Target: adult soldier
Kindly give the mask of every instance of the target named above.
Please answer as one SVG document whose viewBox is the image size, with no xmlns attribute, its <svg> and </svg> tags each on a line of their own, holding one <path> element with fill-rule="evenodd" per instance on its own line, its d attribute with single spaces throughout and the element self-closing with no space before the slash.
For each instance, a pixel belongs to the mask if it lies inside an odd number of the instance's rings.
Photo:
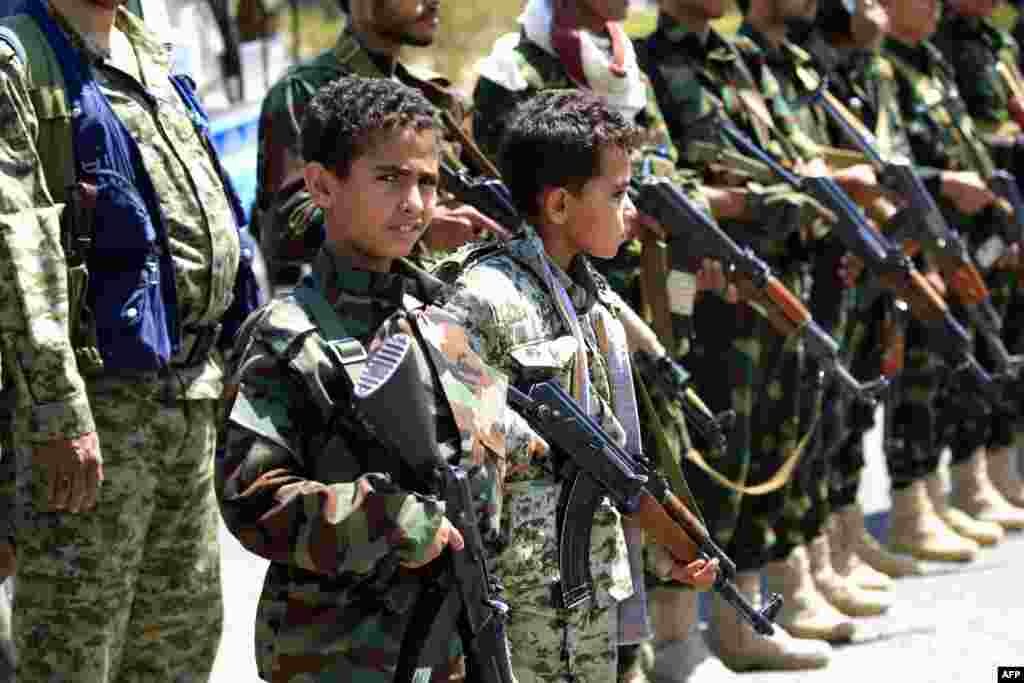
<svg viewBox="0 0 1024 683">
<path fill-rule="evenodd" d="M 0 52 L 0 154 L 5 160 L 0 181 L 0 309 L 4 371 L 14 386 L 18 521 L 16 527 L 18 602 L 13 621 L 19 681 L 120 681 L 204 679 L 210 674 L 219 639 L 222 614 L 216 504 L 212 473 L 222 381 L 221 324 L 237 323 L 252 303 L 237 201 L 230 201 L 225 175 L 200 124 L 202 113 L 186 80 L 170 77 L 165 47 L 116 1 L 32 0 L 5 23 Z M 53 114 L 73 110 L 74 118 Z"/>
<path fill-rule="evenodd" d="M 774 78 L 761 62 L 751 67 L 765 72 L 756 81 L 736 46 L 714 30 L 710 22 L 727 12 L 725 3 L 699 1 L 662 1 L 657 31 L 637 45 L 642 65 L 651 78 L 676 146 L 688 162 L 703 170 L 709 154 L 716 154 L 723 143 L 717 134 L 707 135 L 718 116 L 725 116 L 776 153 L 784 154 L 789 140 L 766 125 L 771 116 L 758 89 L 758 80 Z M 796 447 L 798 426 L 799 370 L 796 349 L 783 340 L 759 314 L 745 305 L 733 313 L 713 299 L 704 299 L 696 306 L 697 339 L 692 352 L 698 384 L 716 407 L 733 406 L 738 415 L 728 454 L 713 465 L 732 480 L 762 479 L 781 461 L 777 454 Z M 740 498 L 699 471 L 686 472 L 697 488 L 697 497 L 718 514 L 711 522 L 715 534 L 738 563 L 740 587 L 753 597 L 760 594 L 760 572 L 771 541 L 752 520 L 753 497 Z M 772 639 L 748 638 L 745 629 L 716 598 L 711 614 L 718 654 L 733 668 L 815 668 L 828 662 L 828 644 L 795 641 L 784 631 Z M 801 283 L 792 244 L 786 244 L 785 235 L 817 218 L 813 202 L 807 202 L 808 212 L 773 210 L 767 201 L 751 215 L 761 215 L 772 227 L 771 234 L 742 222 L 723 222 L 723 226 L 745 243 L 752 244 L 790 286 L 798 289 Z M 655 663 L 667 680 L 703 680 L 704 672 L 667 659 Z M 818 635 L 832 638 L 852 625 L 833 609 L 822 617 Z M 739 185 L 752 206 L 764 196 L 758 185 Z M 739 42 L 748 54 L 757 50 L 748 39 Z M 726 179 L 707 173 L 706 182 L 723 183 Z M 686 602 L 693 598 L 680 592 L 671 598 Z M 723 383 L 721 369 L 728 368 L 729 381 Z M 699 662 L 705 655 L 695 653 L 690 660 Z M 764 118 L 754 116 L 748 100 Z M 666 601 L 670 596 L 654 593 L 654 597 Z"/>
<path fill-rule="evenodd" d="M 894 67 L 898 102 L 907 126 L 909 141 L 915 160 L 923 165 L 946 170 L 969 171 L 983 177 L 993 162 L 958 94 L 952 69 L 929 39 L 936 30 L 940 10 L 936 1 L 908 2 L 890 0 L 886 3 L 890 16 L 890 38 L 884 43 L 884 54 Z M 1024 511 L 1010 504 L 992 485 L 986 472 L 984 446 L 991 421 L 984 417 L 964 420 L 956 401 L 956 388 L 952 388 L 944 398 L 946 413 L 937 424 L 935 416 L 938 386 L 930 391 L 909 396 L 900 408 L 905 413 L 896 415 L 897 426 L 907 425 L 906 448 L 915 452 L 911 459 L 928 478 L 932 506 L 945 504 L 944 492 L 937 474 L 940 439 L 951 441 L 953 492 L 950 503 L 973 518 L 998 523 L 1006 528 L 1024 525 Z M 924 502 L 912 487 L 898 498 L 894 495 L 890 542 L 912 548 L 924 530 Z M 954 215 L 957 223 L 974 233 L 986 228 L 985 221 L 993 220 L 990 208 L 973 219 Z M 918 434 L 916 425 L 946 424 L 952 414 L 958 417 L 944 435 L 934 431 Z M 935 383 L 934 373 L 929 380 L 927 363 L 920 371 L 921 380 L 929 384 Z"/>
<path fill-rule="evenodd" d="M 957 86 L 967 112 L 974 122 L 982 139 L 986 142 L 995 165 L 1014 173 L 1019 181 L 1024 170 L 1024 153 L 1021 134 L 1024 126 L 1024 85 L 1018 65 L 1020 50 L 1015 40 L 988 20 L 998 3 L 988 0 L 954 0 L 944 4 L 944 13 L 933 41 L 953 67 Z M 1001 496 L 1017 508 L 1024 507 L 1024 485 L 1014 473 L 1016 456 L 1014 445 L 1015 433 L 1023 432 L 1019 396 L 1012 396 L 1004 406 L 997 407 L 992 417 L 990 437 L 985 445 L 985 465 L 988 476 Z M 1001 259 L 990 272 L 987 281 L 997 308 L 1004 320 L 1004 340 L 1010 349 L 1019 348 L 1022 327 L 1020 316 L 1022 291 L 1019 285 L 1019 264 L 1014 254 Z M 980 462 L 971 462 L 975 476 L 980 477 Z M 1008 246 L 1015 252 L 1021 247 L 1018 242 Z M 958 480 L 967 476 L 958 474 Z"/>
<path fill-rule="evenodd" d="M 790 58 L 800 50 L 785 41 L 787 20 L 812 17 L 814 4 L 762 3 L 752 6 L 744 30 L 748 36 L 729 44 L 707 26 L 722 8 L 704 9 L 700 3 L 664 3 L 659 29 L 643 46 L 664 110 L 674 112 L 669 120 L 683 153 L 700 164 L 716 158 L 723 145 L 729 153 L 736 154 L 715 132 L 714 116 L 728 116 L 763 147 L 799 167 L 809 168 L 808 162 L 818 157 L 818 145 L 828 138 L 814 112 L 792 110 L 789 102 L 796 90 Z M 805 459 L 797 475 L 803 484 L 784 506 L 785 491 L 745 499 L 732 533 L 731 547 L 743 560 L 751 590 L 758 589 L 758 570 L 764 565 L 771 585 L 783 591 L 788 601 L 779 621 L 798 636 L 836 640 L 850 638 L 853 625 L 829 600 L 854 614 L 877 613 L 885 605 L 832 572 L 826 536 L 821 532 L 825 515 L 805 516 L 819 480 Z M 799 398 L 800 349 L 785 346 L 766 324 L 761 330 L 750 328 L 741 337 L 756 340 L 740 350 L 760 350 L 761 379 L 752 388 L 758 405 L 787 405 L 789 434 L 773 418 L 751 434 L 749 478 L 764 480 L 781 464 L 781 455 L 795 447 L 802 403 L 805 418 L 821 403 L 811 384 Z M 776 235 L 734 225 L 741 240 L 758 240 L 760 253 L 768 254 L 770 264 L 798 288 L 805 286 L 803 272 L 809 265 L 813 223 L 805 220 Z M 738 666 L 808 666 L 811 659 L 798 653 L 760 652 L 761 661 L 731 635 L 742 635 L 726 621 L 715 628 L 722 657 Z M 842 249 L 834 257 L 819 262 L 816 293 L 839 293 L 840 300 L 830 302 L 839 311 L 823 311 L 817 296 L 812 302 L 837 333 L 842 330 L 845 265 L 838 261 Z M 863 167 L 833 174 L 837 181 L 858 195 L 868 194 L 874 178 Z M 768 352 L 789 355 L 788 365 L 773 373 Z M 817 420 L 804 420 L 802 431 L 814 429 Z M 708 343 L 712 353 L 722 354 L 721 344 Z M 742 467 L 742 459 L 730 465 Z"/>
<path fill-rule="evenodd" d="M 825 2 L 808 45 L 819 66 L 830 75 L 830 93 L 847 107 L 873 135 L 883 159 L 896 155 L 914 158 L 896 96 L 893 67 L 878 51 L 881 26 L 869 19 L 873 15 L 887 14 L 884 6 L 859 4 L 853 17 L 842 2 Z M 863 437 L 874 421 L 872 413 L 855 406 L 855 419 L 832 435 L 828 447 L 835 455 L 829 502 L 836 511 L 834 555 L 837 568 L 844 573 L 856 572 L 861 560 L 891 576 L 921 573 L 922 567 L 914 560 L 884 551 L 864 529 L 863 511 L 855 501 L 864 464 Z M 966 549 L 958 534 L 983 544 L 996 543 L 1004 534 L 998 525 L 975 520 L 949 505 L 941 494 L 926 505 L 923 496 L 916 516 L 922 521 L 919 534 L 912 534 L 901 548 L 927 560 L 954 559 Z M 897 372 L 905 354 L 901 347 L 903 315 L 885 295 L 867 309 L 859 307 L 848 338 L 849 347 L 859 358 L 855 363 L 865 368 L 882 368 L 887 375 Z M 932 195 L 966 213 L 975 213 L 993 198 L 977 175 L 919 166 L 914 169 Z M 883 446 L 898 509 L 902 512 L 915 489 L 938 490 L 939 475 L 917 470 L 894 434 L 887 433 Z M 928 354 L 915 323 L 911 337 L 911 371 L 906 381 L 911 396 L 921 380 L 913 367 Z M 902 393 L 891 393 L 886 409 L 892 412 Z M 910 428 L 887 420 L 887 432 Z M 905 535 L 906 523 L 894 524 L 895 536 Z M 941 286 L 934 272 L 928 276 Z M 900 392 L 900 379 L 893 389 Z M 907 520 L 906 514 L 893 519 Z"/>
<path fill-rule="evenodd" d="M 408 67 L 401 59 L 405 48 L 431 46 L 439 23 L 440 0 L 340 0 L 342 10 L 348 15 L 347 25 L 333 48 L 288 70 L 270 89 L 261 107 L 257 172 L 257 210 L 260 238 L 273 285 L 294 285 L 315 254 L 322 239 L 323 217 L 305 190 L 302 177 L 303 162 L 299 148 L 301 119 L 310 99 L 325 84 L 347 74 L 396 79 L 421 91 L 444 113 L 449 124 L 462 125 L 464 108 L 458 96 L 448 89 L 449 82 L 434 73 Z M 447 250 L 490 232 L 501 234 L 502 228 L 474 208 L 446 201 L 438 205 L 424 241 L 430 249 Z M 459 141 L 449 151 L 449 163 L 458 163 Z"/>
</svg>

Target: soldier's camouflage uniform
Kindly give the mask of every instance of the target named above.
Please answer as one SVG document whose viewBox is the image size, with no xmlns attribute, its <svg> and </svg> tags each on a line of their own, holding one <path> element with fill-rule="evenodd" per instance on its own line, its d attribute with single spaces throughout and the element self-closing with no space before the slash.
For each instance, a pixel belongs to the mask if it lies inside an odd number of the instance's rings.
<svg viewBox="0 0 1024 683">
<path fill-rule="evenodd" d="M 958 91 L 952 69 L 933 43 L 926 41 L 914 46 L 900 43 L 891 38 L 883 44 L 883 54 L 893 65 L 896 78 L 898 100 L 915 161 L 934 168 L 953 170 L 975 170 L 983 173 L 977 158 L 989 164 L 991 160 L 973 120 L 966 112 Z M 938 466 L 941 442 L 949 443 L 954 463 L 968 458 L 989 439 L 991 421 L 990 417 L 965 414 L 957 386 L 941 392 L 941 381 L 944 374 L 932 353 L 926 360 L 911 353 L 901 381 L 904 387 L 914 382 L 914 389 L 903 391 L 903 401 L 896 411 L 894 426 L 905 450 L 904 463 L 910 462 L 919 475 L 930 473 Z M 966 233 L 972 254 L 983 238 L 991 215 L 989 209 L 974 217 L 967 217 L 943 206 L 951 225 Z M 955 304 L 950 307 L 962 322 L 966 318 Z"/>
<path fill-rule="evenodd" d="M 712 29 L 704 37 L 662 14 L 656 32 L 639 44 L 641 60 L 652 79 L 677 145 L 688 162 L 708 171 L 708 180 L 715 183 L 708 164 L 707 148 L 734 149 L 708 122 L 725 115 L 759 145 L 781 158 L 793 160 L 810 153 L 815 143 L 804 134 L 805 125 L 787 102 L 784 84 L 770 68 L 769 54 L 744 35 L 728 41 Z M 783 339 L 757 311 L 743 304 L 732 310 L 707 297 L 698 303 L 696 324 L 700 333 L 693 351 L 698 361 L 692 364 L 702 390 L 715 402 L 715 409 L 730 405 L 741 418 L 730 438 L 730 453 L 716 464 L 731 478 L 759 483 L 771 475 L 796 445 L 814 410 L 801 418 L 800 373 L 804 362 L 794 340 Z M 756 568 L 772 558 L 777 540 L 776 522 L 784 505 L 805 509 L 806 502 L 785 503 L 785 490 L 766 496 L 741 498 L 729 493 L 730 505 L 707 506 L 716 532 L 741 569 Z M 802 292 L 807 254 L 797 235 L 780 238 L 786 228 L 779 224 L 747 224 L 723 221 L 722 226 L 742 242 L 751 245 L 794 292 Z M 722 489 L 705 476 L 687 472 L 698 488 L 698 499 L 723 499 Z M 783 527 L 786 549 L 801 541 L 800 530 Z M 731 383 L 721 382 L 721 367 L 729 367 Z M 809 227 L 803 216 L 788 216 L 790 229 L 794 220 Z"/>
<path fill-rule="evenodd" d="M 237 228 L 218 174 L 181 100 L 169 82 L 168 50 L 122 7 L 114 25 L 132 49 L 104 57 L 91 52 L 79 34 L 54 13 L 76 48 L 90 61 L 99 86 L 138 145 L 160 202 L 170 241 L 182 335 L 181 351 L 168 374 L 80 376 L 68 334 L 68 295 L 59 221 L 61 206 L 52 202 L 65 188 L 48 186 L 43 171 L 61 178 L 59 170 L 41 168 L 37 151 L 39 129 L 54 109 L 37 109 L 50 101 L 30 84 L 25 67 L 10 47 L 0 47 L 0 229 L 0 347 L 16 392 L 18 600 L 14 623 L 21 681 L 202 680 L 209 675 L 219 640 L 222 616 L 216 503 L 212 483 L 222 365 L 219 351 L 186 368 L 186 360 L 197 338 L 189 329 L 218 322 L 231 302 L 239 257 Z M 67 439 L 97 431 L 106 475 L 95 510 L 76 514 L 48 510 L 45 470 L 32 464 L 32 447 L 59 439 Z"/>
<path fill-rule="evenodd" d="M 496 159 L 505 122 L 519 104 L 539 92 L 554 89 L 575 89 L 581 87 L 569 74 L 557 55 L 547 51 L 521 34 L 514 50 L 514 65 L 501 64 L 502 69 L 516 74 L 503 82 L 481 75 L 473 93 L 473 131 L 481 147 L 490 158 Z M 648 87 L 646 105 L 633 122 L 641 130 L 642 140 L 633 158 L 633 172 L 635 176 L 651 175 L 671 177 L 691 199 L 706 208 L 693 173 L 677 167 L 678 155 L 652 89 Z M 595 263 L 614 287 L 636 311 L 643 311 L 640 293 L 640 241 L 633 240 L 624 244 L 615 258 Z M 673 343 L 677 346 L 668 350 L 672 356 L 685 355 L 691 331 L 691 322 L 685 305 L 672 304 Z M 679 301 L 670 288 L 669 297 L 672 302 Z M 499 45 L 514 37 L 510 35 L 498 40 Z"/>
<path fill-rule="evenodd" d="M 619 513 L 604 499 L 592 524 L 590 565 L 596 590 L 594 599 L 570 611 L 553 606 L 552 587 L 559 575 L 556 526 L 556 509 L 561 487 L 548 462 L 526 460 L 509 466 L 505 485 L 502 520 L 507 546 L 496 560 L 497 574 L 504 584 L 511 608 L 508 632 L 516 675 L 520 683 L 560 683 L 571 673 L 579 683 L 615 680 L 615 661 L 616 603 L 632 595 L 634 590 Z M 575 389 L 575 340 L 545 281 L 545 261 L 569 295 L 579 317 L 587 354 L 595 419 L 622 444 L 625 440 L 623 428 L 610 408 L 609 370 L 595 334 L 595 320 L 605 311 L 624 305 L 581 257 L 574 262 L 572 278 L 547 259 L 541 241 L 531 227 L 522 236 L 490 255 L 467 261 L 451 303 L 463 321 L 473 347 L 489 363 L 506 372 L 514 385 L 528 380 L 523 369 L 535 365 L 557 369 L 556 375 L 565 387 Z"/>
<path fill-rule="evenodd" d="M 1021 127 L 1010 111 L 1011 94 L 997 67 L 1002 63 L 1018 73 L 1019 48 L 1012 37 L 981 18 L 960 15 L 947 10 L 932 41 L 953 66 L 957 86 L 966 109 L 983 138 L 990 142 L 989 151 L 996 165 L 1015 174 L 1019 183 L 1024 167 L 1024 151 Z M 1004 323 L 1003 339 L 1011 353 L 1021 347 L 1024 322 L 1019 316 L 1024 304 L 1017 273 L 1007 269 L 995 269 L 986 278 L 997 311 L 1002 315 Z M 998 408 L 993 412 L 990 437 L 987 445 L 992 448 L 1010 447 L 1013 443 L 1015 432 L 1024 430 L 1018 395 L 1012 403 Z M 980 344 L 979 352 L 982 363 L 989 361 L 986 344 Z"/>
<path fill-rule="evenodd" d="M 272 283 L 295 284 L 303 265 L 309 266 L 323 239 L 323 212 L 314 205 L 301 180 L 302 159 L 300 133 L 305 109 L 316 92 L 326 84 L 346 75 L 395 79 L 420 91 L 437 107 L 451 112 L 455 121 L 462 122 L 464 108 L 462 102 L 445 88 L 450 84 L 437 75 L 396 62 L 393 67 L 366 49 L 352 32 L 346 30 L 339 38 L 335 46 L 312 59 L 292 67 L 271 87 L 263 101 L 260 114 L 257 171 L 257 219 L 260 240 Z M 459 148 L 450 140 L 445 148 L 446 161 L 458 165 Z M 291 177 L 287 187 L 281 185 Z"/>
<path fill-rule="evenodd" d="M 411 611 L 426 584 L 426 574 L 401 568 L 399 563 L 421 561 L 445 514 L 445 504 L 429 494 L 428 483 L 419 480 L 348 406 L 329 344 L 333 341 L 318 315 L 297 298 L 279 297 L 251 317 L 238 340 L 236 364 L 240 386 L 229 420 L 225 454 L 217 466 L 218 495 L 225 523 L 247 549 L 271 560 L 256 617 L 256 656 L 259 673 L 265 680 L 305 682 L 332 680 L 366 683 L 391 682 Z M 445 285 L 407 261 L 397 261 L 389 274 L 357 270 L 326 247 L 319 252 L 307 281 L 336 313 L 345 332 L 372 349 L 384 336 L 410 330 L 397 314 L 436 300 Z M 435 414 L 441 455 L 468 468 L 482 534 L 489 546 L 497 543 L 503 472 L 525 458 L 532 433 L 511 411 L 494 412 L 506 448 L 504 454 L 482 448 L 467 450 L 449 406 L 440 394 L 429 394 L 425 400 Z M 435 668 L 431 681 L 448 681 L 449 671 Z M 459 653 L 457 636 L 452 634 L 451 655 Z M 504 408 L 504 397 L 477 399 L 497 401 L 497 408 Z"/>
</svg>

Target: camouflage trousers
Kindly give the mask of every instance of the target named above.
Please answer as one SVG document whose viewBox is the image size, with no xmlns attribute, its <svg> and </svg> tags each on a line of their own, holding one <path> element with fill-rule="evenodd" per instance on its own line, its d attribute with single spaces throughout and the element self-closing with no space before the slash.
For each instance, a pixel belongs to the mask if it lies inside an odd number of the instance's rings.
<svg viewBox="0 0 1024 683">
<path fill-rule="evenodd" d="M 617 679 L 616 650 L 610 639 L 612 630 L 615 626 L 613 622 L 614 605 L 609 609 L 584 605 L 571 610 L 558 610 L 554 616 L 551 610 L 531 610 L 529 605 L 511 606 L 514 611 L 506 627 L 515 678 L 520 683 L 611 683 Z M 562 656 L 568 652 L 572 653 L 570 657 Z"/>
<path fill-rule="evenodd" d="M 955 464 L 968 460 L 978 449 L 987 445 L 994 448 L 1012 446 L 1015 434 L 1022 427 L 1021 412 L 1022 404 L 1020 392 L 1011 389 L 1006 392 L 1004 403 L 993 408 L 991 414 L 983 416 L 967 415 L 955 399 L 958 387 L 950 386 L 940 397 L 940 424 L 945 425 L 940 435 L 941 445 L 949 446 L 951 453 L 951 461 Z M 1023 323 L 1018 316 L 1024 313 L 1024 295 L 1017 289 L 1017 277 L 1014 273 L 1003 270 L 994 270 L 986 278 L 991 294 L 993 306 L 1004 322 L 1001 338 L 1010 352 L 1021 347 Z M 975 352 L 980 363 L 989 370 L 995 370 L 995 358 L 987 341 L 976 334 Z"/>
<path fill-rule="evenodd" d="M 711 296 L 702 296 L 695 308 L 696 339 L 686 361 L 701 395 L 715 412 L 731 408 L 737 412 L 737 419 L 725 453 L 709 461 L 718 472 L 735 481 L 758 483 L 772 476 L 800 439 L 800 384 L 802 358 L 796 338 L 782 338 L 764 317 L 745 304 L 733 305 Z M 724 488 L 696 467 L 686 464 L 683 470 L 696 499 L 702 504 L 711 532 L 741 570 L 757 569 L 770 559 L 776 540 L 775 526 L 787 495 L 785 489 L 763 496 L 742 496 Z M 799 289 L 797 277 L 791 272 L 783 280 L 789 287 Z"/>
<path fill-rule="evenodd" d="M 131 386 L 119 383 L 102 393 L 89 394 L 103 456 L 105 477 L 95 509 L 77 514 L 47 510 L 45 472 L 32 464 L 30 450 L 17 447 L 17 498 L 18 590 L 13 626 L 18 653 L 18 679 L 23 683 L 63 682 L 204 681 L 209 677 L 220 638 L 222 618 L 217 509 L 213 486 L 213 459 L 216 441 L 217 402 L 208 400 L 165 403 L 140 398 Z"/>
</svg>

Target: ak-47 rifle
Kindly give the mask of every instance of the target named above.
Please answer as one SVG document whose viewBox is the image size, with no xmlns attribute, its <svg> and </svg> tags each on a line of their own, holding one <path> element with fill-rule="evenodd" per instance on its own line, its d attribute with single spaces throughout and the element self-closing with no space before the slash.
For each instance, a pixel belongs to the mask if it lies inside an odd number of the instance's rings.
<svg viewBox="0 0 1024 683">
<path fill-rule="evenodd" d="M 932 248 L 930 252 L 950 286 L 951 290 L 988 343 L 996 364 L 997 373 L 1006 378 L 1016 378 L 1024 364 L 1024 356 L 1010 355 L 1001 339 L 1002 321 L 992 303 L 990 293 L 970 254 L 965 238 L 948 224 L 942 212 L 907 158 L 900 156 L 886 160 L 881 157 L 876 138 L 822 84 L 812 95 L 812 101 L 819 103 L 843 132 L 849 141 L 859 149 L 874 168 L 882 185 L 899 197 L 907 205 L 891 219 L 897 229 L 888 232 L 896 241 L 904 234 L 921 242 L 927 241 Z"/>
<path fill-rule="evenodd" d="M 442 176 L 448 190 L 462 203 L 472 206 L 506 228 L 511 235 L 520 231 L 522 219 L 514 205 L 507 187 L 498 177 L 472 177 L 465 170 L 453 168 L 442 162 L 440 167 Z M 729 428 L 725 421 L 730 419 L 727 412 L 717 416 L 712 413 L 694 392 L 690 390 L 677 395 L 687 423 L 695 427 L 712 443 L 719 443 Z M 724 422 L 718 422 L 719 416 Z"/>
<path fill-rule="evenodd" d="M 869 225 L 856 206 L 831 178 L 818 176 L 799 176 L 786 169 L 729 122 L 723 121 L 720 129 L 739 150 L 763 162 L 784 182 L 816 199 L 835 214 L 836 220 L 831 229 L 849 251 L 859 258 L 885 289 L 907 302 L 913 315 L 928 329 L 928 341 L 953 370 L 955 376 L 989 404 L 999 402 L 1001 394 L 1000 387 L 970 352 L 970 339 L 962 326 L 952 315 L 945 302 L 897 245 Z"/>
<path fill-rule="evenodd" d="M 783 603 L 780 595 L 773 595 L 766 606 L 758 611 L 735 587 L 736 566 L 714 542 L 701 522 L 671 491 L 665 481 L 641 461 L 625 451 L 552 380 L 533 384 L 526 393 L 509 386 L 508 400 L 552 449 L 563 482 L 557 527 L 559 531 L 559 555 L 562 572 L 559 590 L 561 603 L 568 608 L 588 599 L 592 591 L 589 573 L 589 543 L 593 512 L 604 497 L 609 497 L 622 513 L 641 523 L 647 537 L 663 545 L 679 563 L 688 563 L 699 557 L 719 560 L 718 574 L 713 587 L 761 635 L 771 635 L 774 631 L 772 621 Z"/>
<path fill-rule="evenodd" d="M 656 219 L 670 234 L 670 258 L 684 263 L 696 258 L 709 257 L 721 261 L 731 282 L 735 283 L 741 297 L 766 318 L 782 336 L 797 334 L 804 342 L 806 350 L 823 365 L 823 369 L 833 374 L 844 388 L 861 400 L 874 404 L 887 385 L 887 380 L 883 378 L 864 383 L 857 380 L 841 362 L 839 345 L 813 318 L 803 302 L 773 275 L 768 265 L 748 247 L 741 247 L 708 216 L 696 206 L 666 178 L 650 177 L 641 179 L 633 178 L 629 194 L 638 210 Z"/>
<path fill-rule="evenodd" d="M 400 683 L 412 683 L 425 679 L 421 670 L 442 666 L 449 657 L 448 640 L 456 630 L 460 635 L 466 655 L 467 680 L 491 683 L 515 683 L 504 627 L 508 608 L 498 597 L 500 588 L 487 569 L 486 552 L 477 522 L 466 470 L 447 462 L 437 447 L 436 420 L 423 391 L 422 378 L 430 375 L 427 361 L 412 336 L 401 334 L 390 337 L 371 354 L 352 391 L 357 409 L 377 434 L 389 441 L 399 456 L 422 481 L 433 482 L 435 490 L 427 492 L 444 499 L 446 516 L 462 535 L 466 546 L 459 552 L 446 551 L 447 561 L 430 563 L 426 569 L 433 571 L 435 581 L 430 583 L 413 612 L 413 623 L 421 622 L 408 630 L 402 645 L 394 681 Z M 394 429 L 395 405 L 407 406 L 402 414 L 403 428 Z"/>
</svg>

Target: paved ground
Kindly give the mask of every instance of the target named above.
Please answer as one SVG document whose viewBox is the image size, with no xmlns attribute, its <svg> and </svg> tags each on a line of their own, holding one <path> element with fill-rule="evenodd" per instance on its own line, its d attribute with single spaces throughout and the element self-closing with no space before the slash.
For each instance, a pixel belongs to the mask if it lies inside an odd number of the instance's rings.
<svg viewBox="0 0 1024 683">
<path fill-rule="evenodd" d="M 865 633 L 860 642 L 837 648 L 831 665 L 822 671 L 805 673 L 747 673 L 738 678 L 739 683 L 829 682 L 884 683 L 895 681 L 918 683 L 980 683 L 996 680 L 996 666 L 1024 666 L 1024 534 L 1015 534 L 999 547 L 984 551 L 976 562 L 958 569 L 937 564 L 928 576 L 900 580 L 894 593 L 897 603 L 885 617 L 862 620 Z M 222 535 L 226 611 L 225 632 L 212 683 L 255 683 L 257 679 L 253 662 L 253 616 L 266 563 L 244 551 L 225 531 Z M 879 537 L 884 536 L 885 512 L 889 507 L 888 482 L 879 447 L 878 433 L 869 435 L 868 464 L 860 499 L 870 513 L 869 526 Z"/>
</svg>

